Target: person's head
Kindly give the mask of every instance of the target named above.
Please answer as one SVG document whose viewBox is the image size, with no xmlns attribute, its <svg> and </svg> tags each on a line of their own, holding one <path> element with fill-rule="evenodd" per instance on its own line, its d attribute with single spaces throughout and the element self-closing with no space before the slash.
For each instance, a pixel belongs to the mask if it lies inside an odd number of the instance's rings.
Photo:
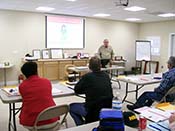
<svg viewBox="0 0 175 131">
<path fill-rule="evenodd" d="M 108 39 L 104 39 L 103 42 L 104 46 L 107 48 L 109 44 L 109 40 Z"/>
<path fill-rule="evenodd" d="M 171 69 L 175 67 L 175 57 L 174 56 L 170 56 L 168 61 L 167 64 L 168 69 Z"/>
<path fill-rule="evenodd" d="M 26 64 L 25 62 L 21 68 L 21 71 L 25 76 L 27 78 L 33 75 L 37 75 L 37 63 L 35 62 L 26 62 Z"/>
<path fill-rule="evenodd" d="M 97 57 L 92 57 L 89 62 L 89 69 L 93 71 L 94 72 L 99 72 L 101 68 L 101 62 L 99 58 Z"/>
</svg>

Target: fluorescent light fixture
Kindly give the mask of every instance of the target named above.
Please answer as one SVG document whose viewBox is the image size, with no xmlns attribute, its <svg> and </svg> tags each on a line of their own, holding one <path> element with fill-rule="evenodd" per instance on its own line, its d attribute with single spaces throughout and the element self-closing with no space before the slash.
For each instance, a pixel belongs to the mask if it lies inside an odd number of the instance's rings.
<svg viewBox="0 0 175 131">
<path fill-rule="evenodd" d="M 99 14 L 95 14 L 92 16 L 101 17 L 105 17 L 112 16 L 110 14 L 98 13 Z"/>
<path fill-rule="evenodd" d="M 56 8 L 48 7 L 41 6 L 41 7 L 36 8 L 36 10 L 41 11 L 51 11 L 55 9 Z"/>
<path fill-rule="evenodd" d="M 157 16 L 164 17 L 174 17 L 175 15 L 174 13 L 166 13 L 164 14 L 160 14 Z"/>
<path fill-rule="evenodd" d="M 76 0 L 65 0 L 67 1 L 74 2 L 78 0 Z"/>
<path fill-rule="evenodd" d="M 124 10 L 131 11 L 140 11 L 145 10 L 147 9 L 142 7 L 136 6 L 131 6 L 133 7 L 128 7 L 124 8 Z"/>
<path fill-rule="evenodd" d="M 124 20 L 131 21 L 140 21 L 142 19 L 136 18 L 128 18 Z"/>
</svg>

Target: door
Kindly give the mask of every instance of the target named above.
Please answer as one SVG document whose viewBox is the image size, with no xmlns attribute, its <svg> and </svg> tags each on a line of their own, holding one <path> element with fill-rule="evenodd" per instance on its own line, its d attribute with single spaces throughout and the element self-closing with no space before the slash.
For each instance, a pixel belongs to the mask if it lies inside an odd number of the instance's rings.
<svg viewBox="0 0 175 131">
<path fill-rule="evenodd" d="M 170 51 L 169 49 L 169 55 L 171 56 L 175 56 L 175 33 L 171 33 L 173 34 L 170 34 L 170 49 L 169 47 Z"/>
</svg>

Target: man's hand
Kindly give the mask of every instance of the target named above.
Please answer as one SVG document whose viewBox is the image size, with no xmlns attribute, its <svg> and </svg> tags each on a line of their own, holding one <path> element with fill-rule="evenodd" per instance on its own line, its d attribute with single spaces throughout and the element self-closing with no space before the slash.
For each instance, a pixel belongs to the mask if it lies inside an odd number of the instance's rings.
<svg viewBox="0 0 175 131">
<path fill-rule="evenodd" d="M 169 119 L 169 123 L 175 122 L 175 113 L 173 113 L 170 117 Z"/>
<path fill-rule="evenodd" d="M 111 59 L 109 62 L 110 67 L 112 67 L 113 60 Z"/>
</svg>

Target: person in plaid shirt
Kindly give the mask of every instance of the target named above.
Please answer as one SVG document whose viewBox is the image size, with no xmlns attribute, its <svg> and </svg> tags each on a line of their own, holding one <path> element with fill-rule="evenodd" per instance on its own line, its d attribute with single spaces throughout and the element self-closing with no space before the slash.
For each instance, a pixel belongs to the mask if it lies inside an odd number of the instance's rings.
<svg viewBox="0 0 175 131">
<path fill-rule="evenodd" d="M 137 108 L 139 108 L 145 106 L 151 106 L 154 101 L 160 101 L 170 88 L 174 86 L 175 84 L 175 58 L 174 56 L 170 56 L 168 62 L 167 61 L 167 66 L 169 70 L 165 73 L 162 76 L 162 80 L 160 84 L 157 88 L 154 89 L 154 91 L 148 91 L 143 93 L 137 100 L 135 104 L 131 105 L 127 105 L 127 107 L 129 110 L 133 110 Z"/>
</svg>

